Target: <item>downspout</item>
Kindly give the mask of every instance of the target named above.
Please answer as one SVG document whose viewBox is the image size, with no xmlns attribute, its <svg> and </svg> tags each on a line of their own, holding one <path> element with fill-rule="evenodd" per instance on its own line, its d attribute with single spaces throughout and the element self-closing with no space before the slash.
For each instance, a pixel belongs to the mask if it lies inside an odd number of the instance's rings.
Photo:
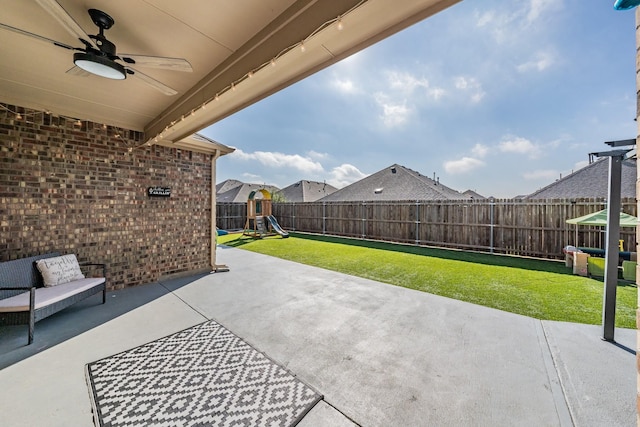
<svg viewBox="0 0 640 427">
<path fill-rule="evenodd" d="M 220 265 L 216 263 L 217 233 L 216 222 L 217 218 L 216 209 L 216 164 L 217 160 L 220 156 L 220 150 L 216 149 L 214 154 L 211 157 L 211 251 L 210 249 L 211 256 L 210 261 L 212 273 L 229 271 L 229 267 L 225 265 Z"/>
</svg>

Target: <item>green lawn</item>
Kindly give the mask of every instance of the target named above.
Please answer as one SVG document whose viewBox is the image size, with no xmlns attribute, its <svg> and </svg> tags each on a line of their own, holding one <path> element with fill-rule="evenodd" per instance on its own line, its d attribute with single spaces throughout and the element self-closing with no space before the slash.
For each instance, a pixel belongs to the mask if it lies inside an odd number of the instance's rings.
<svg viewBox="0 0 640 427">
<path fill-rule="evenodd" d="M 256 240 L 236 233 L 218 237 L 218 243 L 340 272 L 435 294 L 541 319 L 601 325 L 603 282 L 570 274 L 570 270 L 562 262 L 410 246 L 379 242 L 374 242 L 319 236 L 296 234 L 287 239 L 276 236 Z M 637 304 L 637 287 L 620 285 L 617 290 L 617 304 L 616 327 L 635 328 L 635 312 Z"/>
</svg>

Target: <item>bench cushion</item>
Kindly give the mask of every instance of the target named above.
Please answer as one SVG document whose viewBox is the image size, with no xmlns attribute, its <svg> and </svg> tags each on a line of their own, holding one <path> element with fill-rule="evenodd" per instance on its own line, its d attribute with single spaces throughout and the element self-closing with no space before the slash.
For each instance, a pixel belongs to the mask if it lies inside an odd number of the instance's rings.
<svg viewBox="0 0 640 427">
<path fill-rule="evenodd" d="M 81 270 L 76 257 L 74 254 L 70 254 L 61 256 L 43 259 L 36 261 L 36 264 L 38 269 L 42 275 L 45 287 L 54 286 L 70 282 L 75 280 L 82 279 L 85 277 Z"/>
<path fill-rule="evenodd" d="M 61 285 L 51 287 L 37 288 L 35 298 L 35 310 L 65 299 L 75 294 L 86 290 L 105 282 L 105 278 L 84 278 Z M 0 312 L 16 312 L 29 310 L 29 292 L 25 292 L 18 295 L 8 298 L 0 300 Z"/>
</svg>

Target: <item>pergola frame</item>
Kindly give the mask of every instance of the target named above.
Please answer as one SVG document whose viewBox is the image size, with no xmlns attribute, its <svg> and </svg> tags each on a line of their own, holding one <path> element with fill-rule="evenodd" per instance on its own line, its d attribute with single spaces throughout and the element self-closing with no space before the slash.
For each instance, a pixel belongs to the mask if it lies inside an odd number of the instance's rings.
<svg viewBox="0 0 640 427">
<path fill-rule="evenodd" d="M 605 257 L 605 274 L 603 298 L 603 311 L 602 320 L 603 332 L 602 339 L 608 341 L 615 341 L 615 317 L 618 274 L 618 265 L 619 251 L 618 247 L 620 234 L 620 219 L 619 214 L 621 207 L 621 187 L 622 163 L 630 149 L 620 149 L 604 152 L 589 153 L 590 156 L 609 158 L 609 179 L 607 205 L 607 223 Z M 636 142 L 635 138 L 627 140 L 606 142 L 606 144 L 615 147 L 634 145 Z"/>
</svg>

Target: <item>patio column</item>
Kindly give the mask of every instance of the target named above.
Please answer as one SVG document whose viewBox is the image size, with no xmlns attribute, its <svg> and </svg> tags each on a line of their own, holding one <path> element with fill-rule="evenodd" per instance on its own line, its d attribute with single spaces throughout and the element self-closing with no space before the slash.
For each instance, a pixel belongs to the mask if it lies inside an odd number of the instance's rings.
<svg viewBox="0 0 640 427">
<path fill-rule="evenodd" d="M 217 264 L 216 259 L 217 237 L 217 233 L 216 222 L 217 218 L 216 209 L 216 163 L 221 154 L 219 149 L 215 149 L 215 153 L 211 157 L 211 251 L 211 256 L 210 261 L 212 272 L 222 272 L 229 271 L 228 266 L 219 264 Z"/>
<path fill-rule="evenodd" d="M 216 203 L 216 162 L 219 156 L 219 150 L 215 149 L 215 154 L 211 155 L 211 255 L 210 260 L 211 268 L 215 271 L 216 259 L 217 237 L 216 220 L 217 222 Z"/>
</svg>

